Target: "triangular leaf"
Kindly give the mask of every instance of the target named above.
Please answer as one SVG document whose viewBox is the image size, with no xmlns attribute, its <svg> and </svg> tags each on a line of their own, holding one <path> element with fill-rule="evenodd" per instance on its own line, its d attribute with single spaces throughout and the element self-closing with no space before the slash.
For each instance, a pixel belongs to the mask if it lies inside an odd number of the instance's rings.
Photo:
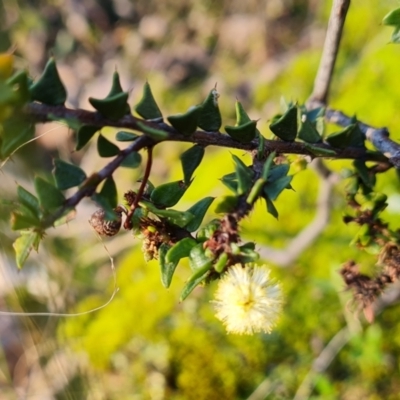
<svg viewBox="0 0 400 400">
<path fill-rule="evenodd" d="M 236 126 L 244 125 L 245 124 L 249 122 L 251 122 L 251 120 L 250 118 L 244 109 L 242 105 L 239 101 L 236 101 L 235 105 L 236 115 Z"/>
<path fill-rule="evenodd" d="M 155 100 L 148 82 L 145 82 L 143 90 L 143 94 L 141 99 L 135 107 L 135 111 L 143 118 L 148 120 L 161 119 L 162 121 L 162 114 Z"/>
<path fill-rule="evenodd" d="M 304 119 L 306 120 L 302 121 L 300 129 L 298 134 L 298 138 L 308 143 L 312 143 L 312 144 L 321 142 L 323 140 L 322 139 L 318 132 L 311 122 L 308 119 Z"/>
<path fill-rule="evenodd" d="M 186 136 L 190 136 L 191 134 L 195 132 L 197 127 L 202 108 L 201 106 L 194 106 L 189 109 L 186 113 L 182 114 L 174 115 L 167 117 L 167 119 L 174 128 L 179 132 Z"/>
<path fill-rule="evenodd" d="M 62 105 L 66 102 L 67 94 L 65 88 L 60 78 L 56 66 L 56 62 L 52 56 L 47 63 L 44 70 L 42 75 L 30 88 L 30 92 L 33 100 L 41 102 L 45 104 L 54 105 Z"/>
<path fill-rule="evenodd" d="M 272 123 L 269 127 L 270 129 L 276 136 L 285 141 L 294 141 L 296 137 L 298 129 L 297 128 L 298 110 L 296 105 L 292 105 L 280 118 Z"/>
<path fill-rule="evenodd" d="M 76 137 L 76 150 L 79 150 L 83 148 L 90 140 L 99 129 L 98 127 L 87 125 L 83 125 L 78 129 Z"/>
<path fill-rule="evenodd" d="M 256 129 L 257 121 L 250 121 L 238 126 L 225 126 L 225 130 L 230 137 L 236 141 L 243 143 L 249 143 L 255 138 L 257 130 Z"/>
<path fill-rule="evenodd" d="M 337 148 L 356 147 L 362 148 L 365 147 L 364 143 L 365 139 L 364 135 L 359 128 L 357 123 L 355 123 L 350 125 L 341 131 L 334 133 L 326 138 L 326 141 L 332 146 Z"/>
<path fill-rule="evenodd" d="M 111 157 L 115 156 L 119 153 L 120 149 L 115 144 L 111 142 L 103 136 L 104 135 L 99 134 L 97 142 L 97 146 L 98 154 L 102 157 Z"/>
<path fill-rule="evenodd" d="M 54 172 L 53 172 L 58 189 L 65 190 L 79 185 L 86 179 L 86 175 L 84 171 L 79 167 L 61 160 L 59 159 L 54 159 Z"/>
<path fill-rule="evenodd" d="M 207 97 L 204 101 L 201 106 L 201 111 L 199 119 L 198 126 L 202 129 L 206 131 L 211 131 L 215 132 L 219 130 L 222 124 L 222 121 L 218 103 L 218 99 L 219 95 L 216 89 L 212 89 L 209 93 Z"/>
<path fill-rule="evenodd" d="M 268 182 L 263 188 L 264 192 L 270 200 L 275 201 L 279 195 L 283 190 L 288 188 L 290 187 L 290 183 L 293 177 L 291 176 L 285 176 L 272 182 Z"/>
<path fill-rule="evenodd" d="M 110 119 L 117 120 L 121 118 L 130 112 L 129 106 L 127 102 L 129 95 L 127 92 L 122 92 L 110 96 L 110 95 L 103 99 L 96 99 L 89 96 L 89 101 L 92 106 L 105 117 Z"/>
<path fill-rule="evenodd" d="M 180 157 L 182 165 L 184 176 L 184 182 L 189 185 L 193 174 L 196 169 L 200 164 L 203 158 L 205 150 L 203 146 L 195 145 L 187 150 L 183 153 L 182 153 Z"/>
</svg>

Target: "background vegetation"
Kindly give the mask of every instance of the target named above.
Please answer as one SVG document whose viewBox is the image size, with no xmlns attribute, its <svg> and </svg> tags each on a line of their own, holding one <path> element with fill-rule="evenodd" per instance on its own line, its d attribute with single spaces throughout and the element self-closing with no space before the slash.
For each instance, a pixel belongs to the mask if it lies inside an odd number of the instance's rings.
<svg viewBox="0 0 400 400">
<path fill-rule="evenodd" d="M 23 271 L 17 273 L 11 244 L 16 234 L 8 229 L 9 213 L 5 206 L 0 211 L 1 280 L 0 301 L 4 310 L 23 311 L 83 312 L 106 303 L 114 289 L 109 251 L 115 261 L 118 294 L 106 308 L 83 316 L 67 318 L 44 317 L 22 318 L 0 315 L 0 339 L 4 350 L 0 358 L 0 398 L 77 399 L 285 399 L 289 398 L 342 399 L 397 399 L 399 390 L 399 344 L 398 304 L 384 310 L 370 326 L 355 311 L 338 273 L 342 262 L 355 258 L 367 272 L 374 272 L 374 260 L 348 244 L 359 228 L 341 222 L 345 208 L 343 171 L 351 162 L 327 160 L 326 165 L 339 175 L 331 196 L 332 204 L 329 224 L 316 240 L 288 265 L 271 256 L 270 248 L 282 249 L 313 219 L 322 180 L 312 167 L 302 171 L 300 161 L 292 165 L 294 191 L 285 191 L 278 202 L 279 220 L 266 213 L 261 205 L 242 224 L 243 237 L 258 242 L 260 251 L 272 265 L 274 276 L 280 279 L 285 296 L 285 307 L 279 324 L 272 334 L 247 337 L 228 335 L 216 319 L 209 301 L 216 286 L 197 289 L 183 304 L 178 302 L 180 289 L 190 273 L 182 264 L 169 291 L 161 286 L 157 262 L 144 263 L 139 242 L 126 232 L 100 243 L 87 221 L 96 206 L 88 200 L 80 204 L 76 218 L 66 226 L 50 230 L 39 253 L 30 259 Z M 124 87 L 132 88 L 132 103 L 140 97 L 143 81 L 149 81 L 162 111 L 173 114 L 201 101 L 217 81 L 222 115 L 232 118 L 223 122 L 233 125 L 235 96 L 246 106 L 252 118 L 261 118 L 258 129 L 269 138 L 268 119 L 280 110 L 280 97 L 304 102 L 311 92 L 323 44 L 330 4 L 312 0 L 272 1 L 142 1 L 115 0 L 73 2 L 3 0 L 0 4 L 0 51 L 16 46 L 17 62 L 34 76 L 39 76 L 50 53 L 55 55 L 63 82 L 68 89 L 70 106 L 88 108 L 87 96 L 104 97 L 108 91 L 112 73 L 117 67 Z M 381 26 L 382 17 L 395 6 L 393 1 L 354 0 L 351 6 L 334 79 L 330 104 L 372 125 L 388 127 L 394 140 L 398 138 L 400 85 L 397 79 L 400 48 L 389 44 L 390 30 Z M 28 144 L 3 166 L 0 184 L 1 198 L 14 198 L 17 184 L 32 188 L 33 173 L 49 174 L 54 155 L 77 164 L 90 173 L 106 163 L 97 156 L 94 143 L 84 151 L 74 152 L 74 135 L 58 123 L 37 128 L 37 140 Z M 243 152 L 208 147 L 205 160 L 196 172 L 196 181 L 178 205 L 184 210 L 200 197 L 228 194 L 218 178 L 232 171 L 231 153 L 245 157 Z M 182 178 L 178 158 L 188 145 L 167 142 L 157 148 L 151 179 L 155 184 Z M 397 229 L 400 210 L 399 182 L 394 170 L 379 177 L 378 187 L 390 197 L 385 217 Z M 136 187 L 143 170 L 120 170 L 114 177 L 121 192 Z M 332 338 L 343 339 L 325 358 L 320 356 Z M 104 131 L 111 140 L 114 130 Z"/>
</svg>

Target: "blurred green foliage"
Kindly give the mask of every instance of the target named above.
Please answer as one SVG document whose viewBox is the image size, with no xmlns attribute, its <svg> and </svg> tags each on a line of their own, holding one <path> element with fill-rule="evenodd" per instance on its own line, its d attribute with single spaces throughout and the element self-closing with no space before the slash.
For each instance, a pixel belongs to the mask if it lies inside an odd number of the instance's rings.
<svg viewBox="0 0 400 400">
<path fill-rule="evenodd" d="M 178 303 L 180 289 L 190 273 L 186 263 L 179 265 L 174 282 L 168 291 L 161 284 L 157 262 L 145 263 L 137 241 L 127 234 L 117 236 L 106 244 L 115 260 L 119 290 L 111 304 L 96 312 L 67 319 L 34 318 L 31 324 L 19 325 L 25 349 L 35 348 L 38 356 L 25 371 L 28 377 L 34 365 L 45 372 L 46 378 L 35 394 L 51 391 L 59 399 L 247 399 L 262 382 L 263 394 L 251 399 L 291 399 L 311 368 L 313 362 L 331 339 L 344 327 L 348 326 L 353 335 L 326 370 L 315 376 L 312 399 L 398 399 L 399 389 L 400 326 L 398 322 L 399 306 L 391 307 L 378 316 L 373 325 L 365 325 L 349 311 L 349 294 L 345 293 L 338 272 L 342 262 L 355 258 L 366 271 L 374 271 L 373 260 L 348 245 L 358 228 L 344 225 L 341 218 L 346 205 L 343 197 L 345 182 L 340 182 L 333 194 L 333 210 L 330 223 L 322 235 L 289 267 L 274 266 L 274 275 L 282 284 L 286 301 L 280 323 L 272 334 L 247 337 L 228 335 L 214 316 L 210 301 L 215 287 L 198 288 L 184 303 Z M 259 1 L 103 1 L 70 5 L 57 1 L 4 1 L 0 3 L 0 50 L 16 45 L 17 64 L 28 68 L 34 77 L 41 71 L 50 52 L 56 56 L 64 82 L 69 89 L 71 106 L 88 107 L 87 96 L 106 97 L 115 65 L 124 78 L 123 90 L 133 89 L 131 96 L 138 101 L 143 81 L 149 80 L 160 107 L 168 115 L 185 111 L 218 83 L 222 114 L 231 116 L 224 124 L 234 125 L 234 96 L 249 107 L 252 118 L 262 118 L 257 128 L 268 137 L 268 118 L 279 111 L 279 98 L 304 101 L 311 91 L 321 52 L 330 3 L 295 0 L 289 2 L 271 1 L 268 6 Z M 394 138 L 398 140 L 400 83 L 397 79 L 399 48 L 388 44 L 390 31 L 379 23 L 393 5 L 393 1 L 354 0 L 351 5 L 332 89 L 331 105 L 373 125 L 388 126 Z M 84 205 L 69 226 L 50 233 L 39 256 L 30 261 L 26 274 L 45 282 L 46 291 L 31 285 L 17 292 L 7 289 L 3 297 L 10 309 L 38 310 L 82 312 L 104 305 L 113 290 L 108 256 L 102 244 L 98 244 L 87 223 L 88 205 Z M 262 245 L 281 248 L 313 218 L 319 182 L 315 172 L 310 169 L 295 173 L 292 185 L 295 191 L 285 191 L 277 204 L 279 221 L 267 214 L 264 206 L 259 205 L 242 226 L 243 237 Z M 5 165 L 5 183 L 0 187 L 6 198 L 15 194 L 15 181 L 32 185 L 32 170 L 48 171 L 52 156 L 59 155 L 72 160 L 89 173 L 104 165 L 95 155 L 94 144 L 81 153 L 72 153 L 71 136 L 55 144 L 45 139 L 53 134 L 49 132 L 41 142 L 26 145 L 21 154 L 22 166 Z M 242 152 L 207 147 L 204 161 L 195 174 L 196 185 L 192 185 L 177 206 L 184 211 L 201 197 L 229 194 L 218 179 L 233 170 L 231 153 L 243 157 Z M 178 156 L 189 147 L 183 144 L 165 143 L 155 150 L 155 167 L 151 179 L 156 185 L 183 178 Z M 389 196 L 389 207 L 384 213 L 393 228 L 399 226 L 399 182 L 394 170 L 379 176 L 377 187 Z M 248 28 L 256 15 L 261 15 L 262 32 L 245 40 L 245 45 L 236 45 L 223 31 L 238 30 L 247 20 Z M 1 264 L 14 266 L 6 223 L 10 209 L 1 205 L 1 244 L 4 255 Z M 114 178 L 121 193 L 135 185 L 142 172 L 125 169 Z M 68 356 L 77 364 L 70 374 L 64 363 L 50 364 L 56 355 Z M 11 398 L 11 377 L 4 372 L 0 380 L 0 388 Z M 328 168 L 339 171 L 350 165 L 348 161 L 327 161 Z M 1 371 L 7 371 L 6 356 L 0 358 Z M 57 377 L 66 374 L 64 384 L 57 385 Z M 102 132 L 111 140 L 111 129 Z"/>
</svg>

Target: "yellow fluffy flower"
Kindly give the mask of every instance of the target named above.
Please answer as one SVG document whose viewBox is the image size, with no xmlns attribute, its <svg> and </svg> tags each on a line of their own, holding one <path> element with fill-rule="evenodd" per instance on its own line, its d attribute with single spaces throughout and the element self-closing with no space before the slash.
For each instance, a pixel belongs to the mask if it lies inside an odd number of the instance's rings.
<svg viewBox="0 0 400 400">
<path fill-rule="evenodd" d="M 228 333 L 245 334 L 252 334 L 258 332 L 270 333 L 277 320 L 282 307 L 282 299 L 280 287 L 277 283 L 270 279 L 270 271 L 266 265 L 258 266 L 251 264 L 246 264 L 245 268 L 241 264 L 236 264 L 228 269 L 228 270 L 220 280 L 215 295 L 214 305 L 216 310 L 216 317 L 223 322 L 227 329 Z"/>
</svg>

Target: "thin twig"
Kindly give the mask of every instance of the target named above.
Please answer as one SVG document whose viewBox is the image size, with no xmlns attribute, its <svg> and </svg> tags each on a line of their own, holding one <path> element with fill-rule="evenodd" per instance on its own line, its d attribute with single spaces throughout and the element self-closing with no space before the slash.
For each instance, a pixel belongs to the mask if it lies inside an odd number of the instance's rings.
<svg viewBox="0 0 400 400">
<path fill-rule="evenodd" d="M 332 205 L 332 195 L 333 189 L 339 178 L 337 174 L 331 172 L 323 165 L 321 160 L 314 160 L 314 168 L 321 178 L 319 192 L 316 207 L 315 215 L 312 221 L 287 244 L 284 249 L 275 249 L 267 247 L 262 247 L 259 251 L 261 258 L 267 260 L 282 267 L 287 267 L 293 264 L 304 251 L 306 249 L 313 244 L 315 240 L 319 237 L 327 225 L 330 217 Z"/>
<path fill-rule="evenodd" d="M 131 219 L 142 197 L 149 179 L 150 174 L 153 160 L 152 156 L 153 152 L 153 147 L 149 147 L 147 151 L 148 156 L 145 170 L 143 178 L 139 189 L 135 197 L 135 199 L 131 206 L 129 211 L 127 214 L 126 219 L 124 225 L 124 229 L 128 230 L 132 229 L 132 221 Z"/>
<path fill-rule="evenodd" d="M 348 9 L 350 4 L 350 0 L 334 0 L 331 11 L 322 55 L 318 71 L 314 83 L 313 91 L 310 97 L 310 102 L 315 101 L 321 102 L 325 104 L 327 103 L 335 64 L 343 31 L 345 21 Z"/>
</svg>

